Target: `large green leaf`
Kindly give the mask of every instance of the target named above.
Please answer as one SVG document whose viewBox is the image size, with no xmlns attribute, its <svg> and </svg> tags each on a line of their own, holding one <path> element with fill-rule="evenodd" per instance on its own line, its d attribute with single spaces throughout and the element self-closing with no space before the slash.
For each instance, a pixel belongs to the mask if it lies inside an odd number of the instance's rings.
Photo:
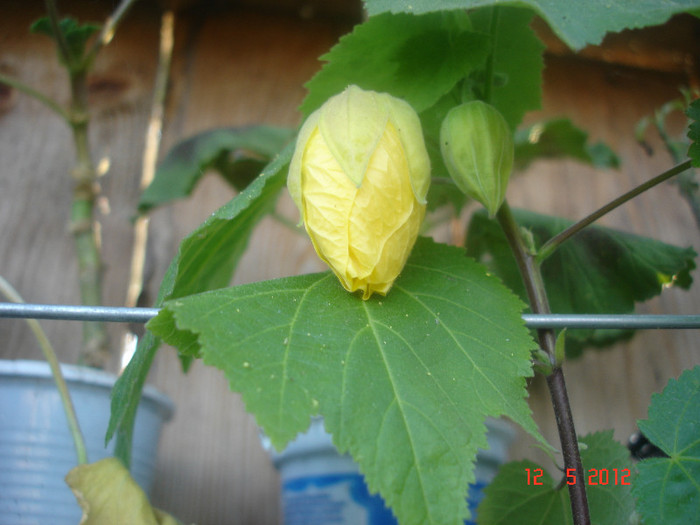
<svg viewBox="0 0 700 525">
<path fill-rule="evenodd" d="M 637 510 L 647 524 L 681 525 L 700 522 L 700 365 L 686 371 L 677 380 L 671 379 L 662 393 L 653 395 L 647 419 L 638 422 L 639 428 L 649 441 L 665 452 L 670 457 L 646 459 L 638 464 L 639 475 L 634 484 L 633 493 L 637 500 Z"/>
<path fill-rule="evenodd" d="M 263 170 L 259 177 L 240 194 L 218 210 L 182 242 L 178 254 L 171 263 L 162 282 L 155 306 L 160 306 L 165 300 L 227 286 L 244 251 L 254 228 L 264 215 L 273 208 L 280 190 L 285 184 L 287 167 L 293 150 L 291 144 Z M 134 420 L 142 389 L 160 340 L 147 332 L 139 342 L 134 356 L 118 380 L 113 389 L 110 420 L 106 436 L 107 443 L 117 433 L 117 454 L 125 464 L 129 464 Z M 187 367 L 191 359 L 189 355 L 183 355 L 183 367 Z"/>
<path fill-rule="evenodd" d="M 379 15 L 355 27 L 353 32 L 341 38 L 337 45 L 320 58 L 328 63 L 306 85 L 309 92 L 301 107 L 302 112 L 307 116 L 325 102 L 329 97 L 338 93 L 351 84 L 367 89 L 388 93 L 408 101 L 418 113 L 433 105 L 471 71 L 484 63 L 488 52 L 488 37 L 471 31 L 468 17 L 463 13 L 436 13 L 418 17 L 407 15 Z"/>
<path fill-rule="evenodd" d="M 586 478 L 582 481 L 572 474 L 562 480 L 554 479 L 539 465 L 530 461 L 511 462 L 501 467 L 496 477 L 485 489 L 485 497 L 477 511 L 479 525 L 569 525 L 573 523 L 567 483 L 586 483 L 591 522 L 600 525 L 618 525 L 628 523 L 634 510 L 634 501 L 630 494 L 635 473 L 628 449 L 613 440 L 612 430 L 581 437 L 580 441 L 587 445 L 580 452 Z"/>
<path fill-rule="evenodd" d="M 581 49 L 587 44 L 599 44 L 606 33 L 661 24 L 675 14 L 700 8 L 699 0 L 671 0 L 664 2 L 653 0 L 639 0 L 632 2 L 624 0 L 430 0 L 363 0 L 371 17 L 385 12 L 422 14 L 437 11 L 457 9 L 468 9 L 496 5 L 511 5 L 528 6 L 545 19 L 556 34 L 573 49 Z"/>
<path fill-rule="evenodd" d="M 202 132 L 178 143 L 169 152 L 157 168 L 154 179 L 141 196 L 138 207 L 139 211 L 143 213 L 154 207 L 189 196 L 198 181 L 207 170 L 215 169 L 238 190 L 242 191 L 259 174 L 266 163 L 287 144 L 295 133 L 290 129 L 267 126 L 252 126 L 240 128 L 221 128 Z"/>
<path fill-rule="evenodd" d="M 695 268 L 694 258 L 696 254 L 692 248 L 679 248 L 659 241 L 606 228 L 594 226 L 584 230 L 564 244 L 542 264 L 542 273 L 552 311 L 558 313 L 631 313 L 635 303 L 647 300 L 661 292 L 664 286 L 676 285 L 687 290 L 691 283 L 690 271 Z M 479 260 L 490 256 L 490 265 L 506 284 L 523 298 L 527 297 L 516 263 L 500 226 L 494 221 L 489 220 L 485 213 L 479 212 L 472 216 L 467 235 L 467 252 Z M 538 214 L 522 210 L 513 210 L 517 223 L 532 232 L 536 247 L 540 245 L 573 223 L 565 219 Z M 606 330 L 568 330 L 567 335 L 567 352 L 574 356 L 583 346 L 609 344 L 630 333 Z"/>
<path fill-rule="evenodd" d="M 515 133 L 515 164 L 518 170 L 525 169 L 531 162 L 540 159 L 570 158 L 600 168 L 617 168 L 619 164 L 619 159 L 609 147 L 601 142 L 591 144 L 588 140 L 588 134 L 575 126 L 569 119 L 561 118 L 536 123 Z"/>
<path fill-rule="evenodd" d="M 519 125 L 525 112 L 541 108 L 541 93 L 544 46 L 529 25 L 534 14 L 530 10 L 512 7 L 504 7 L 496 11 L 492 9 L 481 9 L 469 14 L 475 30 L 492 35 L 491 44 L 492 85 L 490 95 L 487 101 L 499 110 L 513 130 Z"/>
<path fill-rule="evenodd" d="M 468 484 L 474 480 L 473 463 L 477 449 L 486 446 L 484 421 L 487 416 L 507 415 L 535 436 L 539 436 L 525 399 L 525 378 L 531 375 L 530 353 L 534 344 L 521 320 L 522 303 L 480 265 L 464 256 L 464 251 L 420 238 L 403 272 L 386 298 L 364 300 L 343 290 L 332 273 L 313 274 L 244 285 L 169 301 L 148 327 L 171 343 L 191 342 L 193 333 L 197 337 L 204 362 L 222 369 L 234 390 L 241 393 L 247 407 L 278 449 L 308 427 L 311 415 L 322 414 L 339 450 L 351 452 L 366 477 L 371 491 L 379 491 L 402 523 L 460 523 L 467 514 L 466 493 Z"/>
</svg>

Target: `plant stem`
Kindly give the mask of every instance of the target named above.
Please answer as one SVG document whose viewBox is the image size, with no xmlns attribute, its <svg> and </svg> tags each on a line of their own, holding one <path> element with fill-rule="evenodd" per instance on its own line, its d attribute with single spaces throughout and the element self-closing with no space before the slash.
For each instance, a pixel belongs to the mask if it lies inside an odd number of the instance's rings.
<svg viewBox="0 0 700 525">
<path fill-rule="evenodd" d="M 54 0 L 45 0 L 45 5 L 49 22 L 50 22 L 59 53 L 65 64 L 69 70 L 75 66 L 74 61 L 75 57 L 72 56 L 68 45 L 64 35 L 60 28 L 60 19 L 56 5 Z"/>
<path fill-rule="evenodd" d="M 148 187 L 154 177 L 160 147 L 165 109 L 165 104 L 168 91 L 168 82 L 174 42 L 174 27 L 175 15 L 173 11 L 165 11 L 161 18 L 159 58 L 156 74 L 150 117 L 146 135 L 141 175 L 140 187 L 141 191 Z M 144 271 L 149 220 L 147 216 L 141 215 L 135 220 L 130 276 L 125 303 L 126 307 L 133 307 L 137 305 L 138 299 L 143 289 Z"/>
<path fill-rule="evenodd" d="M 74 238 L 78 263 L 79 284 L 82 304 L 89 305 L 102 305 L 102 265 L 98 232 L 95 226 L 94 209 L 99 190 L 97 182 L 98 175 L 91 155 L 88 131 L 89 116 L 87 98 L 88 94 L 86 72 L 73 70 L 70 74 L 71 93 L 70 120 L 76 154 L 76 164 L 73 172 L 74 188 L 70 228 Z M 83 324 L 83 344 L 79 362 L 104 369 L 109 356 L 107 332 L 104 323 L 87 323 Z"/>
<path fill-rule="evenodd" d="M 76 155 L 76 163 L 73 171 L 74 189 L 70 225 L 74 238 L 78 263 L 78 272 L 81 300 L 84 305 L 102 305 L 102 265 L 99 234 L 99 228 L 95 220 L 95 203 L 99 194 L 98 175 L 91 153 L 88 129 L 89 119 L 87 75 L 99 50 L 110 40 L 118 24 L 135 0 L 123 0 L 105 24 L 99 37 L 88 53 L 81 57 L 72 57 L 65 38 L 59 28 L 60 20 L 54 0 L 45 0 L 47 12 L 60 53 L 69 75 L 71 99 L 68 114 L 68 121 L 72 131 Z M 107 330 L 103 322 L 84 322 L 83 327 L 83 344 L 78 362 L 104 369 L 109 359 Z"/>
<path fill-rule="evenodd" d="M 40 324 L 34 319 L 26 319 L 27 324 L 32 331 L 50 368 L 52 376 L 55 382 L 64 410 L 67 419 L 67 423 L 71 434 L 76 452 L 78 464 L 82 465 L 88 463 L 87 453 L 83 437 L 66 383 L 61 371 L 59 363 L 54 350 Z M 24 301 L 16 291 L 5 279 L 0 276 L 0 291 L 6 296 L 9 301 L 17 303 L 23 303 Z"/>
<path fill-rule="evenodd" d="M 25 84 L 17 79 L 4 74 L 0 72 L 0 84 L 4 84 L 14 88 L 23 93 L 32 97 L 40 102 L 53 111 L 67 122 L 70 122 L 70 116 L 65 109 L 49 97 Z"/>
<path fill-rule="evenodd" d="M 541 347 L 548 355 L 553 370 L 546 378 L 555 414 L 566 471 L 573 469 L 576 473 L 576 479 L 582 481 L 568 486 L 569 490 L 574 525 L 590 525 L 590 517 L 584 480 L 584 475 L 573 418 L 571 412 L 563 371 L 560 364 L 556 362 L 555 351 L 556 337 L 553 329 L 539 329 L 538 336 Z M 528 296 L 532 312 L 536 314 L 546 314 L 551 313 L 538 261 L 527 247 L 507 202 L 504 202 L 496 215 L 516 259 Z"/>
<path fill-rule="evenodd" d="M 492 43 L 492 51 L 487 58 L 485 76 L 485 80 L 483 100 L 490 103 L 493 85 L 493 76 L 494 54 L 493 50 L 495 49 L 497 43 L 498 29 L 498 25 L 500 14 L 500 6 L 495 6 L 491 9 L 490 32 Z"/>
<path fill-rule="evenodd" d="M 540 264 L 543 261 L 548 257 L 565 241 L 573 236 L 592 223 L 611 211 L 647 190 L 690 168 L 691 166 L 691 161 L 687 160 L 651 179 L 622 195 L 548 240 L 540 249 L 537 255 L 537 259 Z"/>
<path fill-rule="evenodd" d="M 112 39 L 118 26 L 124 18 L 128 11 L 137 0 L 122 0 L 110 16 L 106 20 L 100 33 L 90 49 L 85 56 L 85 60 L 89 63 L 95 58 L 103 46 L 107 45 Z"/>
</svg>

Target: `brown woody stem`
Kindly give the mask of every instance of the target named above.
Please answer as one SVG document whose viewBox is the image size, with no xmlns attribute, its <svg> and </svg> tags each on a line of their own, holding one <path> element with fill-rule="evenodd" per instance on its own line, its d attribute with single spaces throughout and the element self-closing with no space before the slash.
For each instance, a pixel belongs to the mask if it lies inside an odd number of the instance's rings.
<svg viewBox="0 0 700 525">
<path fill-rule="evenodd" d="M 540 346 L 548 356 L 553 369 L 546 379 L 554 411 L 566 470 L 575 470 L 577 480 L 584 480 L 584 475 L 574 423 L 570 407 L 563 371 L 555 356 L 556 335 L 552 329 L 539 329 L 538 334 Z M 504 202 L 496 216 L 506 236 L 517 263 L 526 288 L 532 312 L 538 314 L 546 314 L 551 313 L 538 261 L 533 253 L 528 249 L 507 202 Z M 568 485 L 574 525 L 590 525 L 590 518 L 585 485 L 581 482 Z"/>
</svg>

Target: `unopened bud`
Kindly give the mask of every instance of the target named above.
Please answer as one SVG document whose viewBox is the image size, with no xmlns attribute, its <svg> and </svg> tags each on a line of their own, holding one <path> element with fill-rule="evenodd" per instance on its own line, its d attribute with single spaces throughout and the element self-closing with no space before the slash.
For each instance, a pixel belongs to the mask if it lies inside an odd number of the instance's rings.
<svg viewBox="0 0 700 525">
<path fill-rule="evenodd" d="M 394 97 L 350 86 L 343 92 L 331 98 L 320 108 L 309 116 L 300 131 L 288 178 L 288 190 L 299 209 L 306 229 L 318 254 L 336 274 L 344 288 L 351 292 L 361 290 L 366 300 L 375 292 L 385 295 L 403 268 L 417 237 L 425 212 L 426 197 L 430 181 L 430 166 L 418 116 L 408 103 Z"/>
<path fill-rule="evenodd" d="M 443 121 L 440 134 L 441 152 L 447 168 L 452 178 L 461 191 L 478 201 L 485 206 L 490 216 L 494 216 L 503 202 L 513 163 L 514 148 L 512 135 L 504 118 L 494 107 L 480 101 L 472 101 L 451 109 Z"/>
</svg>

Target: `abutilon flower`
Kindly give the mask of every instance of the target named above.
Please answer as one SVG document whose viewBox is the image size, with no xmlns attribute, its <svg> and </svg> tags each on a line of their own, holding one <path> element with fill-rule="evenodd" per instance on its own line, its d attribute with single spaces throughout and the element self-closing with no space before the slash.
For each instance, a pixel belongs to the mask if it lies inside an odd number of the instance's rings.
<svg viewBox="0 0 700 525">
<path fill-rule="evenodd" d="M 317 253 L 332 269 L 345 289 L 351 292 L 361 290 L 366 301 L 374 292 L 385 295 L 403 268 L 417 237 L 425 212 L 426 197 L 430 181 L 430 165 L 418 116 L 408 103 L 391 96 L 350 86 L 310 115 L 300 130 L 288 177 L 288 188 Z"/>
<path fill-rule="evenodd" d="M 453 108 L 448 113 L 442 123 L 440 136 L 441 152 L 450 176 L 462 191 L 485 206 L 490 216 L 494 216 L 504 201 L 507 186 L 512 170 L 514 154 L 514 146 L 511 132 L 504 118 L 496 108 L 481 101 L 474 100 Z"/>
</svg>

